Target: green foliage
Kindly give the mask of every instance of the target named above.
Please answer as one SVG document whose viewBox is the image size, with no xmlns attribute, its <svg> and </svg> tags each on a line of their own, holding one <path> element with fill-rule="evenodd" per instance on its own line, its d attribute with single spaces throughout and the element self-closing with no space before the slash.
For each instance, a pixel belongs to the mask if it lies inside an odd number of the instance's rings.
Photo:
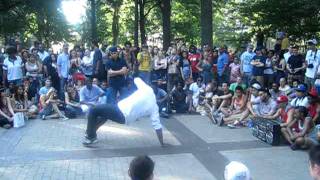
<svg viewBox="0 0 320 180">
<path fill-rule="evenodd" d="M 249 0 L 239 3 L 241 13 L 245 20 L 246 25 L 253 27 L 255 29 L 262 28 L 266 32 L 274 33 L 278 30 L 286 31 L 289 35 L 293 35 L 297 37 L 305 38 L 310 37 L 314 35 L 319 32 L 320 26 L 320 15 L 319 11 L 320 7 L 320 1 L 318 0 L 256 0 Z"/>
</svg>

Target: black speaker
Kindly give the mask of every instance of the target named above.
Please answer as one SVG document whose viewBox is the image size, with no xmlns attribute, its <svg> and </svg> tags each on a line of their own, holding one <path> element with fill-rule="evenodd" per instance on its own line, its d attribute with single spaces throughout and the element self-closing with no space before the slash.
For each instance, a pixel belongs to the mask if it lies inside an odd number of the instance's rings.
<svg viewBox="0 0 320 180">
<path fill-rule="evenodd" d="M 280 123 L 276 121 L 272 120 L 262 119 L 257 118 L 259 119 L 254 119 L 252 120 L 253 124 L 252 129 L 252 135 L 265 142 L 271 145 L 280 145 L 281 131 Z"/>
</svg>

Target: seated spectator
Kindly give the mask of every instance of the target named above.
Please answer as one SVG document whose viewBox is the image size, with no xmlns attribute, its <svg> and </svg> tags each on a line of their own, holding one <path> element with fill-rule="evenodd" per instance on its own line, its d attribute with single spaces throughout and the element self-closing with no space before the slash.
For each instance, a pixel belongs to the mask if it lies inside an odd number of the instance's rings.
<svg viewBox="0 0 320 180">
<path fill-rule="evenodd" d="M 287 96 L 291 91 L 291 87 L 286 83 L 286 79 L 284 78 L 280 78 L 279 85 L 280 83 L 279 88 L 279 90 L 281 94 L 281 95 L 285 95 Z"/>
<path fill-rule="evenodd" d="M 288 98 L 286 96 L 282 95 L 277 98 L 277 108 L 276 112 L 272 115 L 267 115 L 263 116 L 264 119 L 277 120 L 282 123 L 287 124 L 288 112 L 286 111 L 288 111 L 287 107 L 288 103 Z"/>
<path fill-rule="evenodd" d="M 10 99 L 6 96 L 5 89 L 6 88 L 1 88 L 0 91 L 0 127 L 7 129 L 11 128 L 13 125 L 13 117 L 14 113 L 11 104 Z"/>
<path fill-rule="evenodd" d="M 215 110 L 219 112 L 222 108 L 226 108 L 226 107 L 230 106 L 233 94 L 234 93 L 230 90 L 229 89 L 228 83 L 222 83 L 222 89 L 218 91 L 214 91 L 214 94 L 212 98 L 213 110 L 214 112 Z"/>
<path fill-rule="evenodd" d="M 288 117 L 293 119 L 288 119 L 289 124 L 282 126 L 281 131 L 286 140 L 290 143 L 291 147 L 292 150 L 296 150 L 300 148 L 304 149 L 310 147 L 312 144 L 312 142 L 318 142 L 317 135 L 316 127 L 315 129 L 311 118 L 307 117 L 308 111 L 307 113 L 307 108 L 302 106 L 298 106 L 294 108 L 294 110 L 293 115 Z"/>
<path fill-rule="evenodd" d="M 42 120 L 54 118 L 60 118 L 64 120 L 68 120 L 68 118 L 60 111 L 59 106 L 60 105 L 64 103 L 58 98 L 57 90 L 56 90 L 52 87 L 51 87 L 46 94 L 42 94 L 40 97 L 40 103 L 42 108 L 39 113 L 40 116 Z M 40 90 L 41 91 L 42 87 Z"/>
<path fill-rule="evenodd" d="M 77 90 L 76 90 L 74 86 L 69 84 L 66 88 L 65 95 L 65 105 L 66 103 L 65 111 L 65 115 L 69 118 L 73 118 L 77 117 L 77 116 L 82 114 L 82 110 L 81 108 L 79 94 Z"/>
<path fill-rule="evenodd" d="M 130 164 L 128 172 L 131 179 L 132 180 L 153 180 L 154 175 L 153 173 L 155 164 L 151 158 L 147 156 L 138 156 L 131 161 Z"/>
<path fill-rule="evenodd" d="M 310 116 L 311 117 L 313 122 L 316 124 L 320 124 L 319 118 L 320 108 L 320 100 L 318 96 L 317 90 L 315 88 L 311 88 L 310 92 L 308 93 L 309 95 L 309 104 L 310 104 L 308 108 L 308 112 Z"/>
<path fill-rule="evenodd" d="M 173 90 L 172 95 L 173 100 L 173 104 L 177 113 L 183 113 L 187 112 L 188 108 L 187 104 L 186 103 L 186 97 L 187 95 L 184 89 L 183 88 L 183 83 L 179 81 L 175 89 Z"/>
<path fill-rule="evenodd" d="M 231 106 L 222 108 L 221 111 L 223 114 L 225 118 L 224 119 L 224 124 L 227 124 L 238 125 L 239 123 L 238 119 L 241 117 L 243 112 L 245 111 L 247 98 L 243 89 L 241 86 L 237 86 L 235 92 L 234 96 L 232 98 Z M 217 122 L 217 121 L 215 117 L 212 118 L 215 120 L 216 124 Z"/>
<path fill-rule="evenodd" d="M 166 113 L 169 111 L 168 106 L 169 100 L 169 96 L 163 89 L 159 88 L 157 83 L 152 83 L 152 88 L 154 92 L 157 102 L 159 108 L 160 116 L 167 117 L 169 116 Z"/>
<path fill-rule="evenodd" d="M 320 145 L 316 145 L 311 148 L 309 152 L 309 169 L 311 177 L 315 180 L 320 180 Z"/>
<path fill-rule="evenodd" d="M 210 82 L 212 83 L 208 83 L 204 88 L 201 88 L 198 97 L 198 105 L 196 108 L 196 112 L 198 112 L 202 115 L 204 116 L 208 114 L 212 108 L 213 104 L 212 103 L 213 91 L 217 91 L 218 87 L 216 82 Z"/>
<path fill-rule="evenodd" d="M 47 57 L 43 63 L 44 67 L 44 72 L 46 77 L 47 77 L 51 80 L 52 84 L 52 85 L 56 90 L 60 91 L 60 79 L 58 74 L 57 55 L 53 54 L 51 54 L 48 58 Z"/>
<path fill-rule="evenodd" d="M 86 86 L 82 87 L 80 91 L 80 100 L 81 108 L 84 113 L 88 112 L 89 108 L 95 106 L 95 105 L 104 103 L 105 102 L 100 102 L 99 99 L 100 97 L 104 96 L 105 93 L 104 92 L 101 88 L 95 85 L 93 85 L 93 81 L 92 78 L 86 78 Z"/>
<path fill-rule="evenodd" d="M 257 110 L 258 111 L 254 112 L 253 116 L 259 118 L 264 118 L 266 116 L 271 116 L 275 114 L 277 105 L 275 101 L 272 99 L 268 89 L 265 89 L 263 88 L 259 90 L 260 102 L 258 105 Z"/>
<path fill-rule="evenodd" d="M 92 83 L 94 85 L 98 86 L 99 88 L 100 84 L 100 83 L 98 79 L 97 78 L 93 78 Z"/>
<path fill-rule="evenodd" d="M 291 117 L 293 113 L 293 108 L 300 106 L 302 106 L 308 108 L 309 106 L 309 100 L 306 92 L 307 90 L 306 86 L 304 84 L 300 84 L 296 89 L 295 87 L 295 95 L 296 97 L 292 99 L 289 105 L 290 105 L 290 110 L 289 108 L 288 114 L 289 118 L 287 119 L 291 120 L 293 118 Z"/>
<path fill-rule="evenodd" d="M 241 65 L 240 64 L 239 58 L 237 57 L 235 57 L 233 63 L 230 64 L 229 67 L 231 71 L 230 74 L 230 83 L 236 83 L 238 80 L 237 81 L 238 77 L 241 77 L 240 68 Z"/>
<path fill-rule="evenodd" d="M 242 82 L 242 78 L 243 77 L 239 76 L 236 78 L 236 82 L 235 82 L 230 85 L 229 90 L 232 90 L 230 91 L 235 92 L 235 90 L 237 86 L 241 86 L 244 91 L 245 91 L 247 87 L 245 83 Z"/>
<path fill-rule="evenodd" d="M 199 76 L 196 80 L 196 82 L 192 83 L 189 88 L 188 101 L 187 101 L 189 104 L 189 110 L 187 111 L 191 112 L 195 110 L 195 109 L 198 105 L 199 101 L 199 97 L 200 89 L 204 87 L 203 83 L 202 82 L 202 78 L 200 77 Z"/>
<path fill-rule="evenodd" d="M 273 100 L 277 100 L 277 99 L 281 94 L 280 90 L 279 92 L 279 87 L 277 83 L 273 82 L 275 83 L 272 83 L 272 87 L 269 91 L 271 95 L 271 97 Z"/>
<path fill-rule="evenodd" d="M 14 113 L 20 112 L 24 113 L 24 116 L 28 118 L 36 118 L 36 112 L 34 111 L 29 111 L 28 104 L 28 95 L 23 86 L 21 85 L 22 86 L 17 86 L 15 87 L 15 91 L 11 99 L 11 103 Z"/>
</svg>

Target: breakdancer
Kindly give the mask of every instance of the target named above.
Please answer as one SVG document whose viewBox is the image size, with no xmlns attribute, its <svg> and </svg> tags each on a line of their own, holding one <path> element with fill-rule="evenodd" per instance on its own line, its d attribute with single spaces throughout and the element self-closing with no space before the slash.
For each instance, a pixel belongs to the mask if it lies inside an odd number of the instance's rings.
<svg viewBox="0 0 320 180">
<path fill-rule="evenodd" d="M 159 114 L 159 110 L 154 93 L 152 88 L 145 83 L 139 78 L 135 78 L 134 83 L 138 89 L 135 92 L 126 98 L 118 102 L 118 104 L 103 104 L 97 105 L 91 108 L 88 113 L 88 119 L 87 126 L 86 135 L 85 139 L 83 143 L 84 146 L 89 146 L 97 142 L 97 136 L 96 132 L 107 120 L 111 120 L 118 123 L 123 124 L 127 124 L 134 121 L 143 116 L 150 116 L 151 121 L 152 125 L 156 132 L 159 141 L 162 147 L 166 146 L 163 142 L 162 126 L 160 121 Z"/>
</svg>

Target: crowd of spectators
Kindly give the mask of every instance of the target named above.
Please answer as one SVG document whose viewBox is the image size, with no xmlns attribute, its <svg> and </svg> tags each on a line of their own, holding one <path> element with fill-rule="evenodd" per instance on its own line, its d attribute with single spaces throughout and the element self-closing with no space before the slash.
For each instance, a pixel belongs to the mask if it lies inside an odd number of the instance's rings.
<svg viewBox="0 0 320 180">
<path fill-rule="evenodd" d="M 290 45 L 283 39 L 285 44 L 281 47 L 278 43 L 273 50 L 249 45 L 243 52 L 229 50 L 225 45 L 215 48 L 206 45 L 199 48 L 193 45 L 187 46 L 183 43 L 173 43 L 167 51 L 145 45 L 140 48 L 132 46 L 130 42 L 125 43 L 124 47 L 116 46 L 100 49 L 98 42 L 93 42 L 90 48 L 76 45 L 71 49 L 68 44 L 64 44 L 60 53 L 56 54 L 50 47 L 46 48 L 41 42 L 35 42 L 31 48 L 23 48 L 15 46 L 7 46 L 5 53 L 1 54 L 1 78 L 0 125 L 5 128 L 12 127 L 14 113 L 23 112 L 26 118 L 31 119 L 39 118 L 44 119 L 59 118 L 64 120 L 84 115 L 94 106 L 98 104 L 109 103 L 114 104 L 134 91 L 133 78 L 138 76 L 151 86 L 154 90 L 162 117 L 168 117 L 172 113 L 199 113 L 204 116 L 208 116 L 212 123 L 221 126 L 225 125 L 232 129 L 247 126 L 249 119 L 274 120 L 280 123 L 283 135 L 293 149 L 306 148 L 318 143 L 318 130 L 320 106 L 320 100 L 318 94 L 320 90 L 320 51 L 316 50 L 317 42 L 314 38 L 308 42 L 309 48 L 304 55 L 296 45 Z"/>
</svg>

